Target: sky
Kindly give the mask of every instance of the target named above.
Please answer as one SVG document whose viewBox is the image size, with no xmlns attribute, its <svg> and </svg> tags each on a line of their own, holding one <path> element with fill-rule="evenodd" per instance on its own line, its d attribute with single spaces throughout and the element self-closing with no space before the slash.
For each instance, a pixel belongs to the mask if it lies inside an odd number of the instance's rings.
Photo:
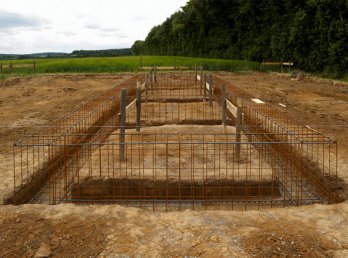
<svg viewBox="0 0 348 258">
<path fill-rule="evenodd" d="M 69 53 L 75 50 L 87 50 L 104 49 L 127 48 L 131 47 L 135 40 L 144 39 L 153 26 L 161 24 L 165 19 L 185 5 L 188 0 L 0 0 L 0 54 L 25 54 L 45 52 L 65 52 Z"/>
</svg>

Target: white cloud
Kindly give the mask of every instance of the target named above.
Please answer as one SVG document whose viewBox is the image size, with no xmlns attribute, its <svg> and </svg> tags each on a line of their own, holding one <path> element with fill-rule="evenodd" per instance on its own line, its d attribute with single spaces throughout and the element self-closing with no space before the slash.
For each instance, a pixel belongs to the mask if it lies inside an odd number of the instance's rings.
<svg viewBox="0 0 348 258">
<path fill-rule="evenodd" d="M 96 49 L 119 48 L 130 47 L 136 39 L 144 39 L 152 27 L 165 21 L 165 19 L 176 11 L 188 1 L 186 0 L 172 0 L 168 1 L 162 0 L 81 0 L 0 0 L 0 24 L 1 24 L 1 13 L 8 13 L 12 15 L 13 19 L 7 18 L 7 25 L 0 25 L 0 53 L 28 53 L 52 51 L 66 52 L 70 52 L 77 49 Z"/>
<path fill-rule="evenodd" d="M 9 29 L 21 27 L 28 27 L 26 28 L 35 27 L 39 27 L 43 21 L 35 17 L 26 16 L 18 13 L 4 11 L 0 10 L 0 29 Z"/>
</svg>

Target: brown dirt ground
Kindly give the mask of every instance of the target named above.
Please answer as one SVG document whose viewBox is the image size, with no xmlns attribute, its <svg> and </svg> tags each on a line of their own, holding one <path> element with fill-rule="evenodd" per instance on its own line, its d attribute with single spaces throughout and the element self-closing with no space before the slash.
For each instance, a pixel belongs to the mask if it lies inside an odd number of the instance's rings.
<svg viewBox="0 0 348 258">
<path fill-rule="evenodd" d="M 348 182 L 348 140 L 347 136 L 348 128 L 348 83 L 320 79 L 312 77 L 303 77 L 299 80 L 291 80 L 290 76 L 285 74 L 267 74 L 261 73 L 239 74 L 219 73 L 221 77 L 252 96 L 258 98 L 271 105 L 285 114 L 304 124 L 337 141 L 338 145 L 338 174 Z M 280 106 L 280 104 L 286 105 L 286 108 Z"/>
<path fill-rule="evenodd" d="M 35 256 L 68 257 L 123 257 L 127 256 L 162 257 L 293 257 L 348 257 L 348 202 L 331 206 L 319 205 L 260 211 L 236 212 L 223 211 L 203 212 L 189 211 L 166 213 L 154 213 L 137 209 L 120 207 L 115 205 L 82 207 L 70 205 L 47 206 L 43 205 L 0 206 L 0 257 L 31 257 Z M 47 123 L 61 116 L 92 95 L 109 89 L 130 76 L 128 75 L 106 76 L 95 75 L 88 76 L 41 76 L 25 78 L 14 78 L 0 81 L 0 190 L 2 197 L 11 187 L 11 146 L 15 140 L 30 132 L 29 126 Z M 258 98 L 270 103 L 299 120 L 338 140 L 340 157 L 339 174 L 347 179 L 348 142 L 346 137 L 348 121 L 348 84 L 304 78 L 300 81 L 291 81 L 289 76 L 274 74 L 230 74 L 220 73 L 224 78 Z M 280 108 L 279 103 L 285 104 L 287 108 Z"/>
<path fill-rule="evenodd" d="M 61 117 L 78 106 L 83 102 L 119 84 L 123 81 L 130 77 L 130 75 L 67 75 L 63 76 L 59 75 L 49 75 L 45 76 L 41 76 L 21 78 L 12 78 L 0 81 L 0 166 L 1 170 L 0 175 L 0 204 L 13 186 L 13 168 L 12 147 L 15 142 L 34 131 L 36 126 L 45 125 Z"/>
</svg>

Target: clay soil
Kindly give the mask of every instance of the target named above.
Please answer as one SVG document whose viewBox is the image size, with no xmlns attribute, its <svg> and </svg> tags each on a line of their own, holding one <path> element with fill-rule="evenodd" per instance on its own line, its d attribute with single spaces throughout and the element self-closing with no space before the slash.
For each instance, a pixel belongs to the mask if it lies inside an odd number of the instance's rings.
<svg viewBox="0 0 348 258">
<path fill-rule="evenodd" d="M 155 213 L 138 209 L 115 206 L 84 206 L 62 205 L 52 206 L 40 205 L 0 206 L 0 257 L 131 257 L 135 256 L 144 257 L 298 257 L 348 257 L 348 202 L 329 206 L 321 205 L 244 212 L 230 211 L 188 211 L 164 213 Z M 0 193 L 1 199 L 12 191 L 12 169 L 11 152 L 13 143 L 31 131 L 31 126 L 45 124 L 63 115 L 94 95 L 111 88 L 129 77 L 129 75 L 106 76 L 102 75 L 94 76 L 72 75 L 68 76 L 42 76 L 23 78 L 12 78 L 0 82 Z M 232 74 L 220 73 L 222 77 L 253 96 L 271 104 L 300 121 L 337 140 L 339 144 L 339 175 L 348 180 L 348 142 L 346 137 L 348 130 L 348 85 L 336 82 L 319 80 L 312 78 L 303 78 L 299 81 L 292 81 L 289 76 L 277 74 Z M 282 108 L 279 103 L 288 106 Z"/>
</svg>

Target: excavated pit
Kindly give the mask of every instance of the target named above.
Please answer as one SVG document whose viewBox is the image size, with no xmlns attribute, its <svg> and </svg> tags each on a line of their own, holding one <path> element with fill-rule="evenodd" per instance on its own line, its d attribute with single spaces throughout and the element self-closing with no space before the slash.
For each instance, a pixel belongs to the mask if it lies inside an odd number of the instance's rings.
<svg viewBox="0 0 348 258">
<path fill-rule="evenodd" d="M 249 100 L 237 101 L 237 96 L 223 93 L 221 78 L 214 76 L 214 86 L 211 80 L 197 80 L 190 74 L 158 74 L 157 83 L 153 81 L 156 76 L 151 72 L 151 79 L 138 75 L 112 90 L 108 91 L 42 131 L 17 143 L 14 158 L 14 194 L 6 202 L 15 204 L 30 203 L 41 203 L 48 204 L 71 203 L 87 204 L 94 203 L 112 203 L 141 207 L 149 205 L 155 207 L 190 205 L 217 205 L 236 202 L 252 208 L 267 204 L 273 207 L 275 203 L 283 206 L 319 203 L 333 203 L 341 201 L 321 179 L 327 176 L 334 178 L 336 162 L 334 158 L 335 142 L 287 118 L 263 104 L 256 104 Z M 121 112 L 120 88 L 126 88 L 128 93 L 124 102 L 125 112 Z M 315 171 L 306 165 L 309 159 L 315 163 Z M 141 86 L 141 94 L 137 95 L 135 85 Z"/>
<path fill-rule="evenodd" d="M 104 180 L 86 180 L 81 183 L 72 185 L 71 196 L 73 202 L 82 202 L 86 201 L 98 203 L 108 202 L 115 203 L 134 202 L 173 201 L 184 201 L 216 203 L 217 202 L 229 202 L 247 199 L 248 198 L 255 198 L 268 199 L 281 197 L 280 187 L 279 182 L 263 181 L 264 182 L 252 181 L 218 180 L 202 182 L 196 181 L 181 181 L 181 182 L 165 180 L 131 179 L 108 179 Z"/>
</svg>

